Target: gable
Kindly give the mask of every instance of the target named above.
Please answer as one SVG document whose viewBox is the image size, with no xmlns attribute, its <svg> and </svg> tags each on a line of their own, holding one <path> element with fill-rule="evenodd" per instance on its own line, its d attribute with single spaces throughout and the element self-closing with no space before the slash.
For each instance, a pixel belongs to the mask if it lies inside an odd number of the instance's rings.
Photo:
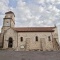
<svg viewBox="0 0 60 60">
<path fill-rule="evenodd" d="M 12 37 L 14 41 L 17 37 L 17 32 L 11 28 L 9 28 L 4 34 L 4 38 L 7 40 L 10 38 L 8 37 Z"/>
<path fill-rule="evenodd" d="M 12 28 L 7 29 L 4 33 L 4 35 L 11 35 L 11 36 L 16 33 L 18 33 Z"/>
<path fill-rule="evenodd" d="M 10 32 L 14 31 L 12 32 L 17 32 L 12 28 L 8 28 L 4 33 Z"/>
</svg>

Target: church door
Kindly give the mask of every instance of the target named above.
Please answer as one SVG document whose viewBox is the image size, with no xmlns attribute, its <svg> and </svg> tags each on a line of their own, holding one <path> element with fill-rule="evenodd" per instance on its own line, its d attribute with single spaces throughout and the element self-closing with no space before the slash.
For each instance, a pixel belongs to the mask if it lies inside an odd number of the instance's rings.
<svg viewBox="0 0 60 60">
<path fill-rule="evenodd" d="M 13 44 L 13 39 L 10 37 L 8 41 L 8 48 L 12 48 Z"/>
</svg>

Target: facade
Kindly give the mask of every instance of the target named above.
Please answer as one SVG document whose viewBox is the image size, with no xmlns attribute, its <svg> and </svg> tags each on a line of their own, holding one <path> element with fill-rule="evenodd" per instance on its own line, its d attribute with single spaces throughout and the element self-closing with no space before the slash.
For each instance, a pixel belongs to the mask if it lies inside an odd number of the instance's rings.
<svg viewBox="0 0 60 60">
<path fill-rule="evenodd" d="M 3 20 L 3 24 L 0 35 L 1 40 L 0 38 L 1 44 L 3 49 L 9 49 L 10 48 L 15 50 L 16 51 L 54 51 L 59 50 L 59 46 L 58 41 L 59 43 L 58 38 L 58 36 L 57 27 L 15 27 L 15 18 L 14 20 L 15 16 L 14 13 L 11 11 L 8 12 L 7 13 L 6 11 L 5 16 Z"/>
</svg>

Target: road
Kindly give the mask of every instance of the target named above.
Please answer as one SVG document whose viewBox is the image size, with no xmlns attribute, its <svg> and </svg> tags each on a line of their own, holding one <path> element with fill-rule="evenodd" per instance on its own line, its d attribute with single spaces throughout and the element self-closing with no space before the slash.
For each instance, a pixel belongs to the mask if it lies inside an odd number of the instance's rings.
<svg viewBox="0 0 60 60">
<path fill-rule="evenodd" d="M 32 51 L 26 52 L 27 51 L 21 52 L 23 51 L 10 51 L 4 50 L 0 50 L 0 60 L 60 60 L 60 51 L 52 52 L 46 52 L 48 51 L 44 52 L 40 52 L 34 51 L 36 52 Z"/>
</svg>

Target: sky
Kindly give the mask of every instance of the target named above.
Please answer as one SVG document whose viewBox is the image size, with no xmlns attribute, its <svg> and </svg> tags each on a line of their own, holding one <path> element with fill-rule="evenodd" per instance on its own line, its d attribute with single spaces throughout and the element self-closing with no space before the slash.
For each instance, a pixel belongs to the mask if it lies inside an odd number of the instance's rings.
<svg viewBox="0 0 60 60">
<path fill-rule="evenodd" d="M 34 27 L 32 26 L 37 27 L 45 26 L 43 27 L 50 26 L 55 26 L 55 24 L 58 28 L 58 31 L 60 31 L 60 0 L 0 0 L 0 29 L 3 25 L 3 19 L 5 15 L 5 12 L 11 11 L 14 12 L 15 16 L 15 24 L 16 22 L 15 26 L 18 27 L 16 26 L 21 27 L 28 27 L 26 26 L 30 27 Z M 59 33 L 60 35 L 60 32 L 58 32 Z"/>
<path fill-rule="evenodd" d="M 2 26 L 2 22 L 5 14 L 5 12 L 9 11 L 13 11 L 15 15 L 15 19 L 16 25 L 14 26 L 30 26 L 28 27 L 33 26 L 54 26 L 56 23 L 57 26 L 60 25 L 60 0 L 0 0 L 0 20 L 1 18 L 0 23 L 0 28 Z"/>
</svg>

